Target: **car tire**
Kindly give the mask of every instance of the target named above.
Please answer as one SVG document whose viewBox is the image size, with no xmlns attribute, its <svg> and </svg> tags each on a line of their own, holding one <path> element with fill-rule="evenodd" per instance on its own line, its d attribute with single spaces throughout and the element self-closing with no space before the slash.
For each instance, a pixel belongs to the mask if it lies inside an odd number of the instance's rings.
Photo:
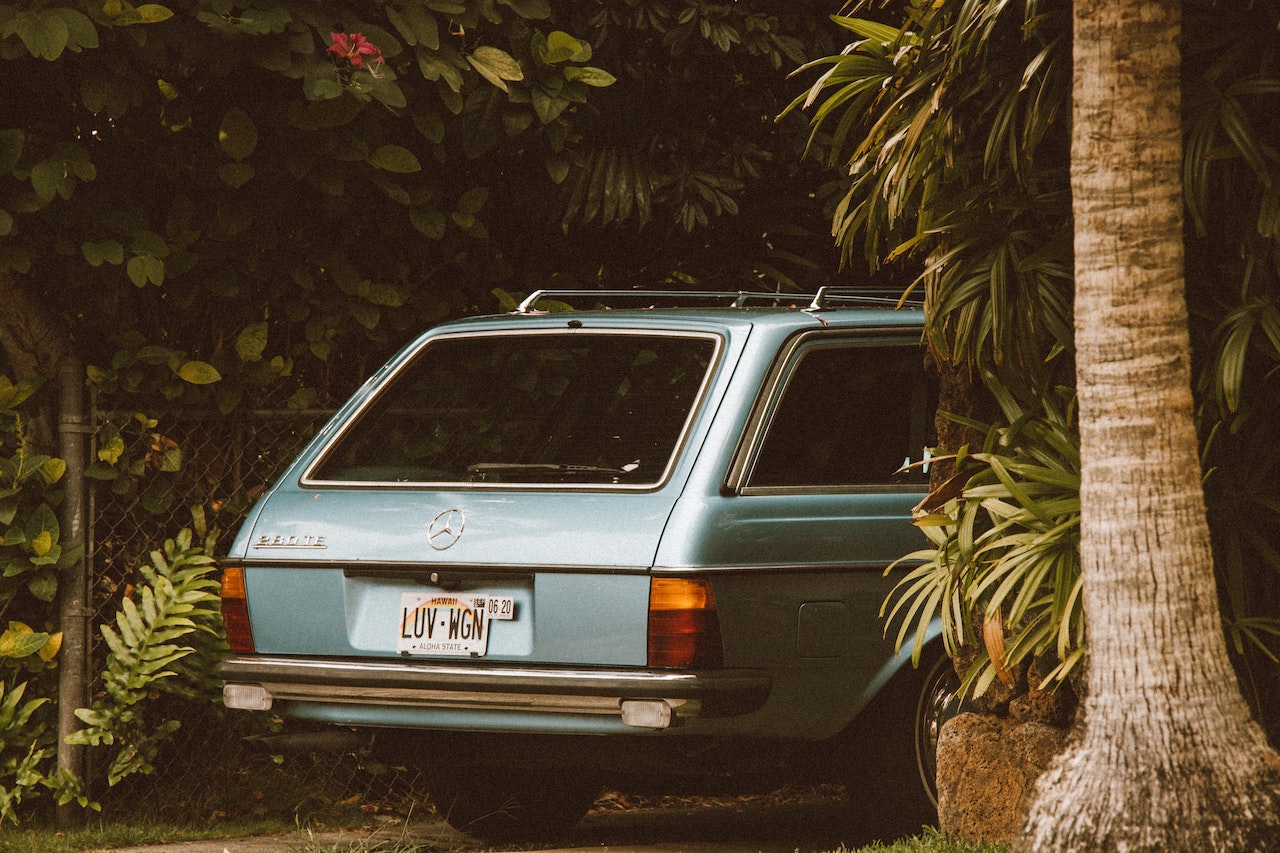
<svg viewBox="0 0 1280 853">
<path fill-rule="evenodd" d="M 496 842 L 549 840 L 561 835 L 578 823 L 587 812 L 599 794 L 601 786 L 597 780 L 568 778 L 564 773 L 531 770 L 451 767 L 448 774 L 430 774 L 427 779 L 429 796 L 442 818 L 457 830 L 486 841 Z"/>
<path fill-rule="evenodd" d="M 948 656 L 941 649 L 927 650 L 918 667 L 905 665 L 863 711 L 849 733 L 846 787 L 856 820 L 883 837 L 918 833 L 923 825 L 937 825 L 936 751 L 939 728 L 955 711 L 959 680 Z"/>
</svg>

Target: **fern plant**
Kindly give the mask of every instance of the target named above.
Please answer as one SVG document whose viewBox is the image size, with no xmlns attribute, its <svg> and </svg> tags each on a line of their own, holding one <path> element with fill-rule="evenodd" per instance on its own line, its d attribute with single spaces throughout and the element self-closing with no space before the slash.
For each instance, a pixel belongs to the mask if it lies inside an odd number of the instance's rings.
<svg viewBox="0 0 1280 853">
<path fill-rule="evenodd" d="M 111 652 L 101 679 L 106 695 L 89 708 L 78 709 L 75 714 L 86 726 L 69 737 L 70 742 L 92 746 L 113 745 L 116 750 L 107 769 L 108 784 L 114 785 L 131 774 L 154 772 L 153 762 L 161 744 L 181 726 L 179 720 L 151 720 L 146 700 L 153 691 L 187 692 L 186 679 L 177 679 L 181 662 L 198 649 L 193 643 L 196 634 L 218 635 L 217 581 L 212 576 L 214 561 L 209 555 L 212 536 L 198 541 L 189 527 L 151 554 L 151 565 L 138 568 L 142 583 L 137 587 L 135 600 L 125 598 L 115 620 L 115 627 L 103 625 L 100 630 Z M 202 518 L 197 516 L 197 527 L 202 527 Z M 170 691 L 169 680 L 176 682 Z"/>
</svg>

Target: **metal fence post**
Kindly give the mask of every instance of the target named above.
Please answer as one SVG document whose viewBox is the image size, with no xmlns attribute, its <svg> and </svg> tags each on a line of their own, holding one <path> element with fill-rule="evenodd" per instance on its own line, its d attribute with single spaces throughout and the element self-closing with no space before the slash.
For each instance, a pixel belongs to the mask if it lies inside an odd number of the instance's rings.
<svg viewBox="0 0 1280 853">
<path fill-rule="evenodd" d="M 59 733 L 57 763 L 59 771 L 70 771 L 86 782 L 86 747 L 66 743 L 67 736 L 80 727 L 74 710 L 88 705 L 88 630 L 91 613 L 88 604 L 87 541 L 85 515 L 85 476 L 87 440 L 93 429 L 85 410 L 84 369 L 78 359 L 68 356 L 59 363 L 60 407 L 58 425 L 60 455 L 67 465 L 63 486 L 65 498 L 60 521 L 63 541 L 85 543 L 85 555 L 65 572 L 59 583 L 61 629 L 63 634 L 59 675 L 58 724 Z M 67 825 L 78 821 L 82 810 L 74 803 L 57 807 L 57 824 Z"/>
</svg>

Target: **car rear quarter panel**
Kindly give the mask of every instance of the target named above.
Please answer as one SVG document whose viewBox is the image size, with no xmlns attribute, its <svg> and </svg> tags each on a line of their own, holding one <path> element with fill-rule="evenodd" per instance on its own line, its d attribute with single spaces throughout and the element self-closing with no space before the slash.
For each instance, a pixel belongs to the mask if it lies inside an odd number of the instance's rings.
<svg viewBox="0 0 1280 853">
<path fill-rule="evenodd" d="M 668 540 L 681 546 L 661 549 L 656 573 L 696 572 L 712 578 L 723 638 L 726 667 L 764 667 L 774 679 L 767 705 L 750 716 L 711 721 L 716 731 L 817 739 L 837 734 L 901 665 L 878 612 L 894 580 L 883 575 L 887 566 L 923 543 L 908 520 L 919 494 L 882 495 L 726 496 L 715 494 L 681 499 L 670 526 L 686 528 Z"/>
<path fill-rule="evenodd" d="M 868 488 L 843 492 L 736 493 L 724 483 L 761 382 L 784 347 L 775 330 L 757 329 L 738 369 L 741 381 L 729 390 L 698 465 L 672 515 L 655 561 L 655 573 L 699 573 L 713 578 L 727 666 L 759 666 L 769 671 L 774 685 L 765 707 L 749 716 L 706 721 L 715 731 L 818 740 L 840 732 L 900 667 L 909 665 L 909 651 L 897 655 L 879 610 L 896 580 L 884 571 L 898 559 L 928 544 L 911 522 L 913 508 L 924 495 L 924 488 Z M 898 334 L 879 332 L 874 339 L 912 343 L 919 332 L 908 327 Z M 689 730 L 697 730 L 704 721 L 693 721 Z"/>
</svg>

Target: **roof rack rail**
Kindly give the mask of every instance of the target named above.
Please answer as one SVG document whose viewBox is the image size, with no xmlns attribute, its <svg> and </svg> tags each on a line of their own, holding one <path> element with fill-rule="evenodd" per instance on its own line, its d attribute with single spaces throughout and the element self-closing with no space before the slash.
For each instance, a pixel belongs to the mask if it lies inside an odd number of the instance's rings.
<svg viewBox="0 0 1280 853">
<path fill-rule="evenodd" d="M 700 291 L 620 289 L 606 290 L 578 289 L 545 289 L 534 291 L 522 301 L 513 313 L 518 314 L 542 313 L 535 306 L 544 299 L 556 299 L 567 302 L 589 299 L 612 306 L 613 302 L 643 300 L 645 308 L 660 302 L 668 307 L 696 307 L 714 303 L 729 307 L 745 307 L 753 303 L 779 303 L 796 306 L 808 302 L 806 310 L 813 311 L 828 310 L 855 305 L 887 307 L 911 306 L 918 307 L 922 300 L 903 297 L 900 292 L 888 289 L 875 289 L 834 286 L 823 286 L 815 294 L 756 291 Z"/>
<path fill-rule="evenodd" d="M 818 290 L 807 310 L 813 311 L 826 310 L 850 304 L 870 304 L 889 307 L 911 306 L 918 307 L 922 304 L 922 300 L 903 296 L 901 292 L 889 289 L 872 289 L 843 286 L 823 286 Z"/>
<path fill-rule="evenodd" d="M 783 302 L 798 305 L 814 298 L 812 294 L 749 291 L 620 290 L 565 289 L 561 290 L 547 289 L 534 291 L 520 303 L 513 313 L 519 314 L 536 313 L 536 304 L 545 299 L 558 299 L 563 301 L 593 299 L 597 302 L 608 303 L 619 300 L 644 300 L 650 303 L 661 302 L 671 307 L 694 307 L 716 301 L 728 307 L 743 307 L 753 302 Z"/>
</svg>

